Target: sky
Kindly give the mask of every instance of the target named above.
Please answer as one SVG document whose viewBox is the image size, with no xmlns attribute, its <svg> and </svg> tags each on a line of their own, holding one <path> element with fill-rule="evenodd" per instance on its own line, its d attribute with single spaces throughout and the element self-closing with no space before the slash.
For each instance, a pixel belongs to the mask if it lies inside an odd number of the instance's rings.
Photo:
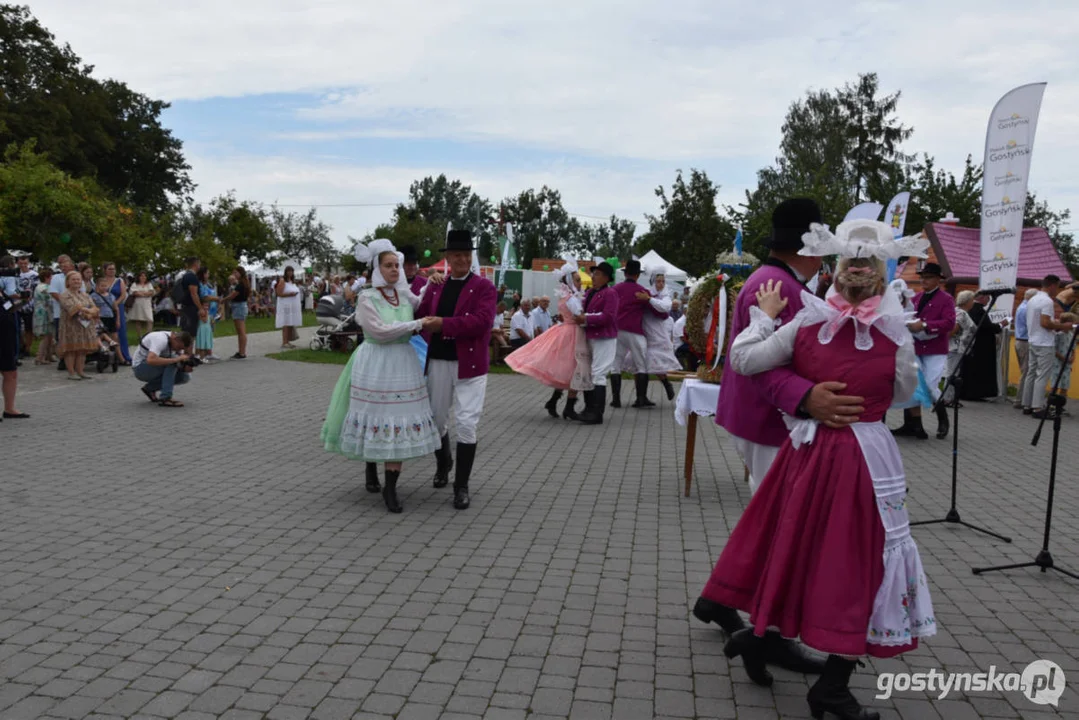
<svg viewBox="0 0 1079 720">
<path fill-rule="evenodd" d="M 670 186 L 678 169 L 702 168 L 720 188 L 719 203 L 737 205 L 754 185 L 756 171 L 774 161 L 786 108 L 808 90 L 836 88 L 865 72 L 878 72 L 883 93 L 902 91 L 899 118 L 916 131 L 903 150 L 934 155 L 940 166 L 958 173 L 968 153 L 981 162 L 989 113 L 1000 96 L 1018 84 L 1047 81 L 1030 176 L 1031 188 L 1055 208 L 1079 208 L 1079 55 L 1074 42 L 1079 3 L 1041 0 L 1020 3 L 991 0 L 815 2 L 798 9 L 792 1 L 587 0 L 522 3 L 488 0 L 183 0 L 34 0 L 31 11 L 63 42 L 69 43 L 98 76 L 119 78 L 136 90 L 172 103 L 163 120 L 183 142 L 199 201 L 233 189 L 239 198 L 305 209 L 316 204 L 341 248 L 386 221 L 416 179 L 445 172 L 493 201 L 545 184 L 560 190 L 565 208 L 585 220 L 618 215 L 644 224 L 644 214 L 658 212 L 657 185 Z"/>
</svg>

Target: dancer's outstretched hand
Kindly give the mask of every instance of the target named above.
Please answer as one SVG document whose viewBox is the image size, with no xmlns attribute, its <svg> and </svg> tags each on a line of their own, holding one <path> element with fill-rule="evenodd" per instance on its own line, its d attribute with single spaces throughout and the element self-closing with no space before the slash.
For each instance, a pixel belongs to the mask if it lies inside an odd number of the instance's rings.
<svg viewBox="0 0 1079 720">
<path fill-rule="evenodd" d="M 788 300 L 782 297 L 780 293 L 783 282 L 769 279 L 767 283 L 760 286 L 756 294 L 758 305 L 764 312 L 774 319 L 785 309 L 788 304 Z"/>
</svg>

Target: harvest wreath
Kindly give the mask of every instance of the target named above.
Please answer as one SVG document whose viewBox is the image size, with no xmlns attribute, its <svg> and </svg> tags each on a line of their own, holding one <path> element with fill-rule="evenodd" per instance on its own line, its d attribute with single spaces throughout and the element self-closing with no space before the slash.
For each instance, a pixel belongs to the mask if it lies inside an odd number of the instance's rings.
<svg viewBox="0 0 1079 720">
<path fill-rule="evenodd" d="M 739 279 L 729 287 L 724 284 L 731 278 L 722 273 L 706 280 L 699 285 L 691 297 L 686 312 L 686 336 L 690 346 L 697 355 L 703 359 L 697 370 L 697 376 L 700 381 L 716 384 L 720 382 L 723 370 L 722 365 L 715 362 L 715 354 L 720 353 L 715 336 L 719 310 L 718 295 L 725 290 L 728 294 L 726 306 L 726 327 L 731 327 L 731 320 L 738 292 L 744 283 L 744 278 Z"/>
</svg>

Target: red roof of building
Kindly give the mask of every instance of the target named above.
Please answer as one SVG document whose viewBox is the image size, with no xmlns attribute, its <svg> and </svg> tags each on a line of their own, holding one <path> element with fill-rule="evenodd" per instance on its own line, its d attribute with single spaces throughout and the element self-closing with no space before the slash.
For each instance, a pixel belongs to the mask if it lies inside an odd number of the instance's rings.
<svg viewBox="0 0 1079 720">
<path fill-rule="evenodd" d="M 967 228 L 945 223 L 928 223 L 925 229 L 939 263 L 950 281 L 978 284 L 980 272 L 980 230 L 976 228 Z M 1070 282 L 1071 276 L 1044 228 L 1024 228 L 1020 244 L 1017 285 L 1039 286 L 1045 275 L 1054 274 Z"/>
</svg>

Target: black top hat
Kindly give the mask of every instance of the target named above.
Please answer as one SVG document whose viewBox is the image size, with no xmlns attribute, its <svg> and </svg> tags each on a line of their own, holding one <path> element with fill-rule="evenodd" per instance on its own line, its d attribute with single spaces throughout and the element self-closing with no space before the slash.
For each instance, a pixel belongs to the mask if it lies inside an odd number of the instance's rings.
<svg viewBox="0 0 1079 720">
<path fill-rule="evenodd" d="M 802 236 L 809 231 L 811 223 L 823 223 L 820 208 L 814 200 L 807 198 L 792 198 L 784 201 L 775 208 L 772 215 L 772 234 L 765 244 L 770 250 L 791 251 L 797 251 L 803 248 Z"/>
<path fill-rule="evenodd" d="M 415 246 L 409 245 L 408 245 L 397 248 L 403 255 L 404 262 L 419 262 L 419 257 Z"/>
<path fill-rule="evenodd" d="M 451 230 L 448 232 L 446 245 L 441 252 L 456 251 L 470 251 L 474 250 L 472 236 L 469 230 L 463 229 L 461 230 Z"/>
<path fill-rule="evenodd" d="M 592 270 L 593 274 L 598 271 L 604 273 L 609 282 L 614 276 L 614 271 L 611 265 L 605 261 L 594 266 Z"/>
<path fill-rule="evenodd" d="M 632 276 L 635 277 L 640 275 L 642 269 L 640 261 L 636 260 L 629 260 L 626 264 L 623 270 L 624 274 L 628 277 Z"/>
<path fill-rule="evenodd" d="M 936 263 L 926 263 L 923 268 L 918 274 L 921 276 L 927 276 L 925 275 L 935 276 L 940 278 L 944 278 L 944 274 L 940 265 Z"/>
</svg>

